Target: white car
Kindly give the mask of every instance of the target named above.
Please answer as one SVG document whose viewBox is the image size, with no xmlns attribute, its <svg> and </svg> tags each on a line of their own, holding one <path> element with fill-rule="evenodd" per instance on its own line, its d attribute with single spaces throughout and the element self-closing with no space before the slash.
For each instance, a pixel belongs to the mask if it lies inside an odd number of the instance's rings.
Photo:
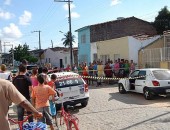
<svg viewBox="0 0 170 130">
<path fill-rule="evenodd" d="M 118 83 L 119 92 L 122 94 L 126 93 L 128 91 L 140 93 L 142 93 L 147 100 L 154 99 L 152 98 L 156 95 L 165 95 L 170 94 L 170 70 L 166 69 L 156 68 L 149 68 L 147 69 L 138 69 L 134 71 L 130 74 L 128 78 L 120 79 L 118 82 Z"/>
<path fill-rule="evenodd" d="M 87 106 L 89 98 L 89 93 L 88 86 L 81 76 L 76 73 L 70 72 L 58 72 L 56 73 L 52 73 L 55 74 L 57 77 L 57 79 L 55 83 L 56 89 L 59 93 L 62 93 L 62 97 L 61 97 L 55 101 L 57 107 L 60 108 L 62 101 L 64 105 L 71 105 L 73 106 L 77 104 L 81 103 L 82 106 L 85 107 Z M 50 77 L 53 74 L 49 74 Z"/>
</svg>

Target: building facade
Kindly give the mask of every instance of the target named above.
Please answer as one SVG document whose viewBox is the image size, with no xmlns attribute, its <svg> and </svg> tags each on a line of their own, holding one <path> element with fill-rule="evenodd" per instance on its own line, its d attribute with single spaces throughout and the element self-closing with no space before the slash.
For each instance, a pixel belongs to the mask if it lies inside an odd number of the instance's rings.
<svg viewBox="0 0 170 130">
<path fill-rule="evenodd" d="M 138 51 L 142 45 L 140 41 L 133 38 L 134 35 L 143 34 L 152 35 L 152 36 L 157 34 L 156 29 L 148 22 L 134 17 L 130 17 L 130 18 L 121 19 L 98 24 L 87 26 L 76 30 L 78 33 L 78 49 L 79 47 L 78 59 L 79 63 L 83 61 L 88 62 L 92 62 L 97 59 L 104 61 L 109 58 L 110 59 L 114 60 L 118 58 L 128 59 L 132 59 L 136 62 L 138 62 Z"/>
</svg>

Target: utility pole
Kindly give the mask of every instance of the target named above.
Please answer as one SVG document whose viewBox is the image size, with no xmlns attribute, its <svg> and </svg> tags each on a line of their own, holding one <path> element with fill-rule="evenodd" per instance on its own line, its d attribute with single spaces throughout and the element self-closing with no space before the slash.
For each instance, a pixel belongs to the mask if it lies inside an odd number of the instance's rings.
<svg viewBox="0 0 170 130">
<path fill-rule="evenodd" d="M 52 49 L 53 47 L 53 41 L 51 39 Z"/>
<path fill-rule="evenodd" d="M 12 58 L 13 70 L 14 68 L 14 51 L 13 44 L 8 44 L 11 42 L 4 42 L 4 52 L 5 54 L 5 50 L 6 46 L 12 46 Z M 7 44 L 6 45 L 6 43 L 7 43 Z"/>
<path fill-rule="evenodd" d="M 41 42 L 40 38 L 41 40 L 40 35 L 41 31 L 40 30 L 38 31 L 32 31 L 32 33 L 37 32 L 39 33 L 39 50 L 41 50 Z M 40 65 L 42 66 L 41 56 L 39 54 Z"/>
<path fill-rule="evenodd" d="M 68 16 L 69 26 L 69 35 L 70 49 L 70 60 L 71 70 L 73 70 L 73 55 L 72 42 L 72 36 L 71 23 L 71 16 L 70 3 L 74 1 L 66 0 L 61 1 L 59 0 L 54 0 L 54 2 L 67 2 L 68 4 L 69 18 Z"/>
<path fill-rule="evenodd" d="M 39 33 L 39 49 L 41 49 L 41 42 L 40 38 L 41 40 L 40 35 L 41 31 L 40 30 L 38 31 L 32 31 L 32 33 L 37 32 Z"/>
</svg>

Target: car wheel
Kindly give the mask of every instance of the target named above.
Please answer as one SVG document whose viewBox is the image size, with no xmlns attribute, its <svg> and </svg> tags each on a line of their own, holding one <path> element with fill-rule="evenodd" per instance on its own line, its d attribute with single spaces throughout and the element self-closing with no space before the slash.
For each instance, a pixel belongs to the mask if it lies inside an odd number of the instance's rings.
<svg viewBox="0 0 170 130">
<path fill-rule="evenodd" d="M 126 93 L 126 91 L 123 85 L 124 84 L 119 84 L 119 93 L 124 94 Z"/>
<path fill-rule="evenodd" d="M 85 101 L 81 103 L 82 107 L 86 107 L 88 103 L 88 101 Z"/>
<path fill-rule="evenodd" d="M 153 99 L 153 95 L 154 96 L 149 89 L 145 88 L 143 92 L 144 96 L 146 100 L 149 100 Z"/>
</svg>

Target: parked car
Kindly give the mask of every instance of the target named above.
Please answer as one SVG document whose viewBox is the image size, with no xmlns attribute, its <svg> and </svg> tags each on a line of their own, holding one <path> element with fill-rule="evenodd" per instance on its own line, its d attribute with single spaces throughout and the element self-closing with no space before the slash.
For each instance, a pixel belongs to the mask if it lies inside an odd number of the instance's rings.
<svg viewBox="0 0 170 130">
<path fill-rule="evenodd" d="M 52 73 L 55 74 L 57 77 L 57 79 L 55 83 L 56 89 L 60 94 L 61 92 L 63 96 L 58 99 L 55 101 L 57 108 L 60 108 L 62 101 L 63 101 L 64 106 L 68 105 L 72 105 L 73 106 L 80 103 L 83 107 L 86 107 L 88 103 L 89 97 L 89 93 L 88 86 L 81 76 L 76 73 L 72 72 L 59 72 L 55 73 Z M 50 77 L 52 74 L 49 74 Z"/>
<path fill-rule="evenodd" d="M 37 65 L 27 65 L 27 70 L 30 75 L 32 74 L 32 69 L 37 68 Z"/>
<path fill-rule="evenodd" d="M 123 94 L 129 91 L 133 92 L 142 93 L 147 100 L 153 99 L 155 95 L 165 95 L 170 94 L 170 70 L 166 69 L 156 68 L 149 68 L 147 69 L 138 69 L 132 72 L 127 79 L 121 79 L 118 81 L 118 85 L 119 91 L 122 95 Z"/>
</svg>

